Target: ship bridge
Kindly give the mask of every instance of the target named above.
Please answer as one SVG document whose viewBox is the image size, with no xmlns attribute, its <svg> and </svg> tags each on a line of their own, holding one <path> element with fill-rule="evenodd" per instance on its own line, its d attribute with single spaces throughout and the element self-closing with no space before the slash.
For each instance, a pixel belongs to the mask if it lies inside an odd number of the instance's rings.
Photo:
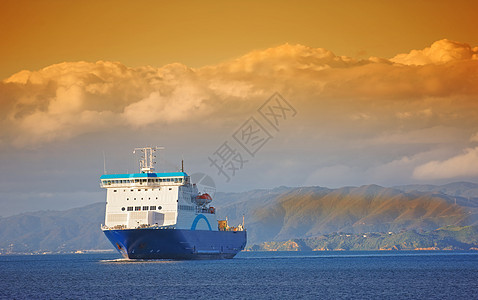
<svg viewBox="0 0 478 300">
<path fill-rule="evenodd" d="M 117 174 L 103 175 L 100 177 L 101 183 L 101 187 L 105 188 L 122 187 L 156 187 L 189 184 L 190 177 L 184 172 L 168 172 L 166 173 L 141 173 L 121 174 Z"/>
</svg>

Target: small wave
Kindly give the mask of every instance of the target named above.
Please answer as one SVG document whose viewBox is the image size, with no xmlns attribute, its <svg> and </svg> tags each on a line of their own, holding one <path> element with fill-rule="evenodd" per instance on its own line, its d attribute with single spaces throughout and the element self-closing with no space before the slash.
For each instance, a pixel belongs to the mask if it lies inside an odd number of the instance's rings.
<svg viewBox="0 0 478 300">
<path fill-rule="evenodd" d="M 117 259 L 111 259 L 105 260 L 101 260 L 98 262 L 105 263 L 120 263 L 129 262 L 133 260 L 126 258 L 119 258 Z"/>
<path fill-rule="evenodd" d="M 178 262 L 174 260 L 160 259 L 137 259 L 121 258 L 117 258 L 119 259 L 101 260 L 98 262 L 103 263 L 111 263 L 120 264 L 139 263 L 169 263 Z"/>
</svg>

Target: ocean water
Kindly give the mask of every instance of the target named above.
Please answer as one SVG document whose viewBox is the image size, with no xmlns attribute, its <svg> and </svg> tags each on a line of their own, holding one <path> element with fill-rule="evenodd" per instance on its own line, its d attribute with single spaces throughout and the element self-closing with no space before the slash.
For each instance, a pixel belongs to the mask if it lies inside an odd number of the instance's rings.
<svg viewBox="0 0 478 300">
<path fill-rule="evenodd" d="M 478 299 L 478 252 L 432 252 L 243 252 L 231 260 L 193 261 L 127 261 L 112 253 L 27 256 L 0 256 L 0 299 L 7 299 L 234 299 Z"/>
</svg>

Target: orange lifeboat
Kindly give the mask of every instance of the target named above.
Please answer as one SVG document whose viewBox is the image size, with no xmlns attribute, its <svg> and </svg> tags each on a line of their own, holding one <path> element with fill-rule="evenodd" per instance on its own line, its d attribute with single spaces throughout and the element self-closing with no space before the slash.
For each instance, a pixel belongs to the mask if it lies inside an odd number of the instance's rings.
<svg viewBox="0 0 478 300">
<path fill-rule="evenodd" d="M 197 205 L 202 206 L 207 204 L 211 202 L 212 201 L 212 197 L 207 193 L 203 193 L 205 194 L 201 194 L 197 195 L 195 201 Z"/>
<path fill-rule="evenodd" d="M 211 200 L 212 202 L 212 200 L 211 196 L 207 193 L 203 193 L 205 194 L 198 195 L 197 198 L 200 199 Z"/>
</svg>

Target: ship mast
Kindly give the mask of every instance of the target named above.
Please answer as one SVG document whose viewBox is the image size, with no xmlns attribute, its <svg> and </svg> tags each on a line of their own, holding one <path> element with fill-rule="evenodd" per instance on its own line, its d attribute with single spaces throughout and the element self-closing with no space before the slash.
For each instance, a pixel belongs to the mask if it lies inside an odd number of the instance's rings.
<svg viewBox="0 0 478 300">
<path fill-rule="evenodd" d="M 153 173 L 154 171 L 154 164 L 157 163 L 153 160 L 157 157 L 153 154 L 158 150 L 161 150 L 165 148 L 163 147 L 145 147 L 141 148 L 135 148 L 133 152 L 134 153 L 136 153 L 136 151 L 141 151 L 142 155 L 140 161 L 140 169 L 141 173 Z"/>
</svg>

